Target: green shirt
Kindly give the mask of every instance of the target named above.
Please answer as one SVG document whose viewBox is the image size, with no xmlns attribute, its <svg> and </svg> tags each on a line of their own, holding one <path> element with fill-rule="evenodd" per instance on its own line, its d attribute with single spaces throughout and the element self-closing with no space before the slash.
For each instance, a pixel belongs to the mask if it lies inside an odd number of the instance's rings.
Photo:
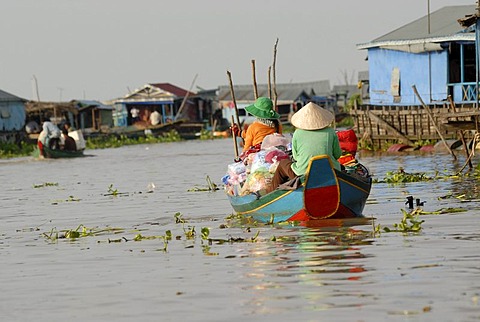
<svg viewBox="0 0 480 322">
<path fill-rule="evenodd" d="M 328 127 L 320 130 L 306 130 L 296 129 L 293 135 L 292 142 L 292 154 L 295 161 L 291 166 L 292 170 L 298 175 L 302 175 L 306 173 L 310 159 L 315 156 L 322 155 L 329 155 L 333 165 L 338 170 L 342 169 L 337 159 L 342 155 L 339 143 L 339 141 L 334 129 Z"/>
</svg>

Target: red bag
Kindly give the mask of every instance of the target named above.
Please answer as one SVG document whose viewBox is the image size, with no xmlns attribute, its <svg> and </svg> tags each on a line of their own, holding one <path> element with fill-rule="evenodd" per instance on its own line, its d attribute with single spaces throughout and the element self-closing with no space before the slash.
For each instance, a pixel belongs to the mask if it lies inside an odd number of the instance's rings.
<svg viewBox="0 0 480 322">
<path fill-rule="evenodd" d="M 358 139 L 354 131 L 355 130 L 350 129 L 348 130 L 340 131 L 336 132 L 339 139 L 340 147 L 343 151 L 353 154 L 351 155 L 355 155 L 358 147 Z"/>
</svg>

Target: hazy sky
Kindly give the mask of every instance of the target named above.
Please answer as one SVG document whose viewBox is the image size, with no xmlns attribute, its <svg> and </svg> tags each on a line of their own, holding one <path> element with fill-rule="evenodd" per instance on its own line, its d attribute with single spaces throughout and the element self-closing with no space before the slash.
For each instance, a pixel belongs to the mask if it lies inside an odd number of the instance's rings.
<svg viewBox="0 0 480 322">
<path fill-rule="evenodd" d="M 368 42 L 427 14 L 428 0 L 365 0 L 361 1 L 345 0 L 178 0 L 172 1 L 150 0 L 0 0 L 0 31 L 2 43 L 0 53 L 0 89 L 27 99 L 36 99 L 33 76 L 37 78 L 40 100 L 47 101 L 83 99 L 107 100 L 123 96 L 147 83 L 167 82 L 188 89 L 197 73 L 194 90 L 215 88 L 220 85 L 228 85 L 227 69 L 231 71 L 234 84 L 252 84 L 251 60 L 256 59 L 257 83 L 266 83 L 268 66 L 272 65 L 275 40 L 279 38 L 276 67 L 277 83 L 329 80 L 331 85 L 344 84 L 346 79 L 356 84 L 358 71 L 367 70 L 366 51 L 356 50 L 356 44 Z M 431 12 L 448 5 L 476 4 L 476 0 L 430 0 Z"/>
</svg>

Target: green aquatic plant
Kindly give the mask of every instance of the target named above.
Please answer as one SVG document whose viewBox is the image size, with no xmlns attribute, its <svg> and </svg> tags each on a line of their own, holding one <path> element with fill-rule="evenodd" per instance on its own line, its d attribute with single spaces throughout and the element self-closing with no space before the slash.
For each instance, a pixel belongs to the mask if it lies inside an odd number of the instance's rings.
<svg viewBox="0 0 480 322">
<path fill-rule="evenodd" d="M 465 212 L 468 210 L 464 208 L 455 208 L 449 207 L 447 208 L 441 208 L 435 211 L 429 211 L 419 210 L 418 213 L 420 215 L 438 215 L 443 214 L 456 213 Z"/>
<path fill-rule="evenodd" d="M 172 232 L 168 231 L 164 234 L 166 235 L 154 236 L 144 236 L 140 234 L 138 234 L 134 237 L 133 241 L 140 242 L 138 241 L 147 240 L 152 240 L 159 239 L 163 241 L 163 248 L 157 249 L 157 250 L 165 252 L 167 252 L 168 245 L 168 241 L 171 240 L 171 233 Z M 127 241 L 127 239 L 124 240 Z"/>
<path fill-rule="evenodd" d="M 200 133 L 199 139 L 202 140 L 211 140 L 215 138 L 212 131 L 206 130 L 207 129 L 202 129 Z"/>
<path fill-rule="evenodd" d="M 186 229 L 184 225 L 183 224 L 183 229 L 185 237 L 188 239 L 193 239 L 196 235 L 195 226 L 188 226 Z"/>
<path fill-rule="evenodd" d="M 182 223 L 182 224 L 186 222 L 183 218 L 182 216 L 183 216 L 180 212 L 176 212 L 178 213 L 175 213 L 174 218 L 175 218 L 175 222 L 176 224 L 181 223 Z"/>
<path fill-rule="evenodd" d="M 418 218 L 422 209 L 418 208 L 410 212 L 405 211 L 404 209 L 401 209 L 403 216 L 402 220 L 398 223 L 394 223 L 392 228 L 387 227 L 383 227 L 383 231 L 388 232 L 414 233 L 420 232 L 422 228 L 422 224 L 425 220 L 419 220 Z M 381 229 L 379 224 L 374 231 L 377 232 Z"/>
<path fill-rule="evenodd" d="M 210 233 L 210 229 L 207 227 L 202 227 L 201 230 L 201 236 L 203 240 L 208 240 Z"/>
<path fill-rule="evenodd" d="M 60 184 L 51 182 L 44 182 L 46 183 L 39 184 L 35 184 L 34 183 L 33 188 L 41 188 L 46 187 L 57 186 Z"/>
<path fill-rule="evenodd" d="M 184 234 L 187 239 L 192 239 L 196 236 L 195 227 L 193 226 L 184 227 L 187 222 L 184 218 L 183 220 L 182 214 L 180 212 L 176 212 L 174 216 L 176 225 L 177 224 L 181 224 Z M 179 239 L 178 236 L 177 239 Z"/>
<path fill-rule="evenodd" d="M 186 190 L 189 192 L 193 192 L 210 191 L 214 191 L 219 190 L 218 186 L 214 183 L 208 175 L 206 177 L 207 186 L 206 188 L 202 188 L 196 187 Z"/>
<path fill-rule="evenodd" d="M 119 193 L 118 189 L 114 189 L 113 186 L 113 184 L 110 184 L 107 191 L 108 193 L 108 195 L 117 196 Z"/>
<path fill-rule="evenodd" d="M 208 245 L 203 245 L 202 247 L 202 251 L 204 255 L 209 256 L 217 256 L 220 254 L 217 252 L 211 252 L 211 247 Z"/>
<path fill-rule="evenodd" d="M 124 232 L 123 228 L 113 228 L 109 227 L 101 229 L 97 228 L 88 228 L 81 224 L 75 229 L 71 229 L 59 231 L 54 227 L 49 233 L 43 233 L 43 236 L 49 240 L 54 241 L 61 239 L 75 239 L 83 237 L 98 236 L 107 233 L 117 233 Z"/>
<path fill-rule="evenodd" d="M 426 173 L 421 172 L 415 173 L 407 173 L 403 168 L 399 168 L 399 170 L 397 171 L 390 171 L 386 172 L 386 176 L 383 181 L 374 180 L 374 182 L 379 183 L 386 183 L 393 184 L 402 183 L 421 182 L 434 180 L 432 178 L 427 176 Z"/>
</svg>

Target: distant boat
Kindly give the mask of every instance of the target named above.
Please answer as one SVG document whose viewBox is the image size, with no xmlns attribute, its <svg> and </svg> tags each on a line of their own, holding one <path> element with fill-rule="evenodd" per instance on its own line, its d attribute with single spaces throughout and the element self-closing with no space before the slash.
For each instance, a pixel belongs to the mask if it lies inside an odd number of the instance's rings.
<svg viewBox="0 0 480 322">
<path fill-rule="evenodd" d="M 68 151 L 69 150 L 55 149 L 51 149 L 45 146 L 43 147 L 44 151 L 44 157 L 47 158 L 66 158 L 83 157 L 84 155 L 84 150 Z M 38 147 L 35 147 L 32 156 L 36 158 L 40 158 L 40 152 Z"/>
<path fill-rule="evenodd" d="M 180 126 L 183 121 L 176 121 L 174 122 L 164 123 L 153 126 L 148 124 L 144 122 L 138 122 L 134 125 L 125 126 L 109 128 L 102 131 L 89 133 L 87 137 L 91 137 L 116 136 L 124 136 L 129 138 L 133 138 L 144 137 L 148 135 L 157 136 L 167 133 L 172 130 L 176 130 Z"/>
<path fill-rule="evenodd" d="M 372 179 L 366 172 L 365 177 L 355 173 L 351 174 L 334 169 L 328 156 L 324 155 L 312 158 L 304 181 L 296 190 L 276 190 L 263 196 L 252 194 L 244 196 L 236 196 L 228 195 L 228 199 L 236 213 L 252 217 L 255 221 L 266 223 L 274 223 L 286 221 L 307 221 L 316 219 L 361 217 L 365 205 L 371 189 Z"/>
</svg>

